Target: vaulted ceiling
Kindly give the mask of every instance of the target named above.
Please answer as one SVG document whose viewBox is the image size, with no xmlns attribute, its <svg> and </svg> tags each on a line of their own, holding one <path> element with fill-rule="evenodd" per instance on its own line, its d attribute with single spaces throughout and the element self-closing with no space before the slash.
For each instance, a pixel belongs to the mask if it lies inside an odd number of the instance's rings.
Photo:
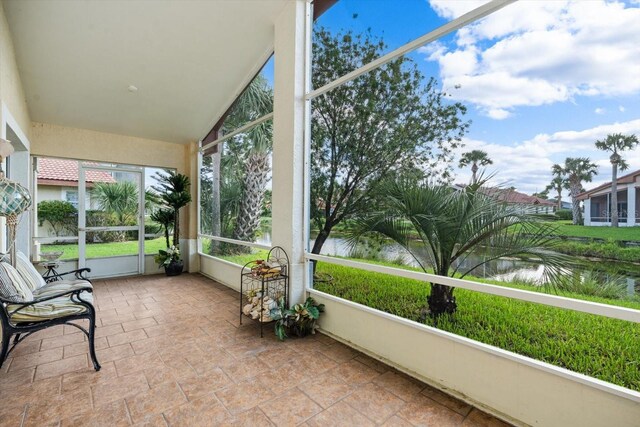
<svg viewBox="0 0 640 427">
<path fill-rule="evenodd" d="M 204 136 L 273 51 L 274 22 L 288 0 L 165 0 L 161 1 L 123 0 L 6 0 L 4 6 L 12 35 L 19 69 L 31 117 L 33 121 L 181 143 L 198 140 Z"/>
</svg>

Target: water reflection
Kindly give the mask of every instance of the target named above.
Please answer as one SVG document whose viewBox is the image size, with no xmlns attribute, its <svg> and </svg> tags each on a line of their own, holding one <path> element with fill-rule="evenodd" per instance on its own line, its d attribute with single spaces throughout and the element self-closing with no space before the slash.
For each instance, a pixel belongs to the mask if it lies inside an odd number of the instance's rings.
<svg viewBox="0 0 640 427">
<path fill-rule="evenodd" d="M 517 281 L 540 285 L 545 283 L 545 267 L 540 263 L 510 258 L 490 261 L 474 269 L 477 264 L 483 260 L 484 255 L 480 253 L 472 253 L 456 265 L 461 273 L 468 273 L 472 276 L 506 282 Z M 366 240 L 353 249 L 345 238 L 338 236 L 328 237 L 321 251 L 322 255 L 381 260 L 414 267 L 419 266 L 415 259 L 403 248 L 394 242 L 384 241 L 380 242 L 374 239 Z M 624 263 L 607 262 L 595 264 L 595 268 L 601 268 L 604 280 L 621 280 L 626 288 L 628 295 L 634 295 L 640 287 L 640 274 L 631 272 Z M 569 263 L 566 270 L 568 274 L 575 273 L 585 274 L 580 268 Z M 267 232 L 262 235 L 258 242 L 267 245 L 271 244 L 271 234 Z M 418 254 L 421 249 L 416 242 L 416 250 Z M 313 244 L 313 238 L 310 242 L 310 248 Z M 578 257 L 571 257 L 577 261 Z"/>
</svg>

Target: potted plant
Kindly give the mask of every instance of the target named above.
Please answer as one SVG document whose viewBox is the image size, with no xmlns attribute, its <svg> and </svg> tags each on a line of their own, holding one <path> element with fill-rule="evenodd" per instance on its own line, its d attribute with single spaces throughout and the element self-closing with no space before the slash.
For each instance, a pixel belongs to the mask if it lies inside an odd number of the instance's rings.
<svg viewBox="0 0 640 427">
<path fill-rule="evenodd" d="M 318 304 L 312 297 L 308 297 L 303 304 L 296 304 L 289 309 L 286 308 L 284 296 L 280 299 L 277 307 L 271 310 L 270 317 L 276 321 L 275 326 L 275 333 L 279 340 L 283 341 L 290 333 L 301 338 L 310 334 L 315 334 L 315 330 L 318 328 L 317 321 L 320 316 L 320 313 L 324 312 L 324 304 Z"/>
<path fill-rule="evenodd" d="M 164 228 L 167 250 L 160 250 L 154 259 L 161 267 L 165 267 L 166 274 L 171 276 L 181 274 L 184 264 L 180 257 L 179 244 L 180 234 L 179 213 L 180 209 L 191 202 L 190 187 L 190 179 L 185 175 L 177 173 L 173 171 L 166 171 L 163 173 L 158 172 L 154 177 L 158 183 L 157 185 L 152 187 L 161 201 L 161 208 L 150 217 Z M 173 230 L 172 245 L 169 247 L 169 229 Z"/>
<path fill-rule="evenodd" d="M 167 276 L 174 276 L 179 275 L 183 272 L 184 264 L 180 256 L 179 250 L 176 246 L 172 246 L 164 250 L 159 250 L 159 253 L 153 258 L 159 266 L 164 267 Z"/>
</svg>

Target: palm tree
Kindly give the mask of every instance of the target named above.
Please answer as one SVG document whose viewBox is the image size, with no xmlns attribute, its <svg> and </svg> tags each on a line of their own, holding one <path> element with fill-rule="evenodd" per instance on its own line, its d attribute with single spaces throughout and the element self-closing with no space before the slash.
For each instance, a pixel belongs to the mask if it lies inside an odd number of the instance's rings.
<svg viewBox="0 0 640 427">
<path fill-rule="evenodd" d="M 638 145 L 639 141 L 636 135 L 625 135 L 617 133 L 615 134 L 610 134 L 603 140 L 596 140 L 595 145 L 598 149 L 611 152 L 610 161 L 612 165 L 611 198 L 611 227 L 618 227 L 619 214 L 618 211 L 617 176 L 618 168 L 622 171 L 628 169 L 628 165 L 619 152 L 632 149 Z"/>
<path fill-rule="evenodd" d="M 247 137 L 251 140 L 245 161 L 244 175 L 242 181 L 242 197 L 240 201 L 239 210 L 232 237 L 239 240 L 248 241 L 254 241 L 256 233 L 260 226 L 261 215 L 263 210 L 264 197 L 271 169 L 270 164 L 270 156 L 272 144 L 272 122 L 265 122 L 252 129 Z"/>
<path fill-rule="evenodd" d="M 477 183 L 477 174 L 479 167 L 478 165 L 483 166 L 493 164 L 493 161 L 489 158 L 487 152 L 480 150 L 473 150 L 469 152 L 463 153 L 459 162 L 459 168 L 463 168 L 469 166 L 467 165 L 472 165 L 471 169 L 472 173 L 472 183 Z"/>
<path fill-rule="evenodd" d="M 558 210 L 562 209 L 562 190 L 568 187 L 568 183 L 564 176 L 564 170 L 562 166 L 558 164 L 554 164 L 552 167 L 552 172 L 553 178 L 550 183 L 546 188 L 546 190 L 554 190 L 558 196 L 556 197 L 557 203 L 557 208 Z"/>
<path fill-rule="evenodd" d="M 166 207 L 173 211 L 173 245 L 178 247 L 179 243 L 180 228 L 179 223 L 179 209 L 187 205 L 191 200 L 191 196 L 189 191 L 190 183 L 189 177 L 171 170 L 168 170 L 163 173 L 158 171 L 154 176 L 158 183 L 158 185 L 152 187 L 159 195 Z"/>
<path fill-rule="evenodd" d="M 569 185 L 570 195 L 572 199 L 573 224 L 577 225 L 582 223 L 582 219 L 578 197 L 583 188 L 582 183 L 585 182 L 591 182 L 594 176 L 597 175 L 597 165 L 588 158 L 566 158 L 563 170 Z"/>
<path fill-rule="evenodd" d="M 135 183 L 128 181 L 122 181 L 124 182 L 106 183 L 102 182 L 96 183 L 91 191 L 91 197 L 98 203 L 102 210 L 113 215 L 116 219 L 117 225 L 122 226 L 135 224 L 138 213 L 138 189 Z"/>
<path fill-rule="evenodd" d="M 436 186 L 429 184 L 419 184 L 412 180 L 401 179 L 397 181 L 383 183 L 380 193 L 386 195 L 379 210 L 356 220 L 350 235 L 351 244 L 356 244 L 359 238 L 371 232 L 393 240 L 409 252 L 423 271 L 428 272 L 431 268 L 436 275 L 464 277 L 468 273 L 490 261 L 505 257 L 527 257 L 541 260 L 547 267 L 547 275 L 558 273 L 564 257 L 546 249 L 551 243 L 552 228 L 548 224 L 540 223 L 532 216 L 523 213 L 521 208 L 512 204 L 500 203 L 478 189 L 487 181 L 482 179 L 460 191 L 454 191 L 446 186 Z M 431 282 L 431 291 L 427 301 L 428 313 L 435 318 L 445 313 L 453 314 L 457 307 L 454 295 L 454 288 Z M 459 268 L 473 251 L 482 248 L 488 254 L 467 272 L 459 275 Z"/>
<path fill-rule="evenodd" d="M 272 122 L 265 122 L 246 133 L 235 137 L 218 147 L 218 152 L 212 155 L 211 196 L 211 204 L 212 216 L 211 227 L 213 235 L 224 235 L 230 221 L 235 222 L 230 232 L 231 237 L 241 240 L 253 240 L 260 225 L 260 215 L 271 168 L 270 161 L 272 142 Z M 273 93 L 265 78 L 259 75 L 251 83 L 239 98 L 226 119 L 221 133 L 228 133 L 251 121 L 271 112 L 273 108 Z M 233 200 L 223 200 L 225 193 L 234 195 Z M 236 199 L 238 189 L 239 187 L 242 195 Z M 211 251 L 217 250 L 217 245 L 212 245 Z M 224 217 L 233 213 L 233 218 Z M 225 209 L 225 205 L 234 209 Z"/>
</svg>

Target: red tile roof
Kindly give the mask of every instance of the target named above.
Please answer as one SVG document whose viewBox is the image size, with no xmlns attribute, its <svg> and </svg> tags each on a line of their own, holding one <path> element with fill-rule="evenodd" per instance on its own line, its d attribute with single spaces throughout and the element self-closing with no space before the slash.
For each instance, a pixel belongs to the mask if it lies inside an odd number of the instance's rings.
<svg viewBox="0 0 640 427">
<path fill-rule="evenodd" d="M 79 177 L 78 161 L 46 158 L 38 158 L 38 180 L 39 184 L 60 185 L 66 183 L 73 185 L 77 185 Z M 97 170 L 86 170 L 86 182 L 91 183 L 101 182 L 112 183 L 116 182 L 109 172 Z"/>
<path fill-rule="evenodd" d="M 498 200 L 508 203 L 518 204 L 537 205 L 556 206 L 555 202 L 537 197 L 518 192 L 510 188 L 505 189 L 492 187 L 482 188 L 480 191 Z"/>
<path fill-rule="evenodd" d="M 579 194 L 577 197 L 578 200 L 584 200 L 590 198 L 594 193 L 611 188 L 611 182 L 607 183 L 603 184 L 592 189 Z M 637 170 L 630 173 L 620 177 L 616 180 L 618 184 L 626 184 L 635 182 L 636 178 L 640 175 L 640 170 Z"/>
</svg>

